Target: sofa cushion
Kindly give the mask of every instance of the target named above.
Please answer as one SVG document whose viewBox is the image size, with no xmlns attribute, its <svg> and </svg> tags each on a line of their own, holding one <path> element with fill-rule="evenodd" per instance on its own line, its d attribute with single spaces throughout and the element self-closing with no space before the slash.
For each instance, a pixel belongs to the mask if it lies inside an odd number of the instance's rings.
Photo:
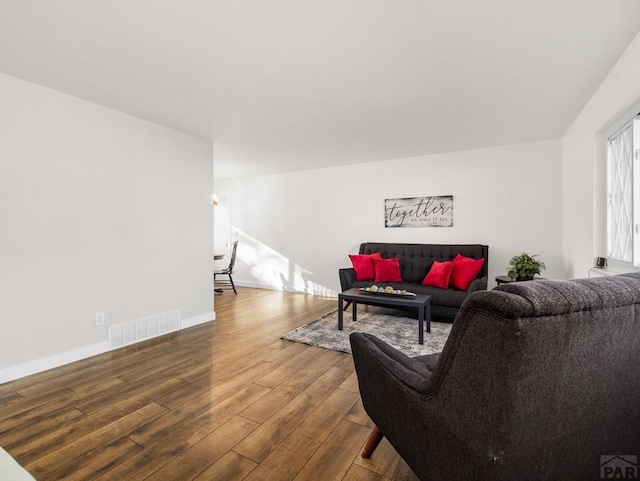
<svg viewBox="0 0 640 481">
<path fill-rule="evenodd" d="M 356 255 L 349 255 L 351 262 L 356 274 L 356 280 L 363 281 L 374 280 L 375 276 L 375 269 L 373 261 L 374 258 L 380 258 L 381 254 L 377 252 L 369 255 L 362 254 Z"/>
<path fill-rule="evenodd" d="M 398 258 L 385 259 L 379 258 L 374 258 L 373 261 L 375 268 L 375 283 L 384 282 L 402 282 L 403 280 L 400 271 L 400 262 Z"/>
<path fill-rule="evenodd" d="M 447 289 L 449 284 L 452 269 L 453 265 L 453 261 L 448 261 L 442 262 L 434 261 L 429 271 L 423 280 L 421 285 L 438 287 L 443 289 Z"/>
<path fill-rule="evenodd" d="M 460 254 L 457 254 L 453 261 L 453 265 L 449 283 L 450 287 L 461 290 L 467 290 L 471 282 L 476 278 L 484 263 L 484 259 L 475 259 L 464 256 Z"/>
</svg>

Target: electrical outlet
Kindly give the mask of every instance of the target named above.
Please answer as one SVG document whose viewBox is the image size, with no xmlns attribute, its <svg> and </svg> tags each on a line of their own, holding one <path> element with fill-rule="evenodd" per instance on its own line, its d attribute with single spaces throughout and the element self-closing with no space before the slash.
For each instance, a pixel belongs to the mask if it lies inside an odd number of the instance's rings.
<svg viewBox="0 0 640 481">
<path fill-rule="evenodd" d="M 103 312 L 96 312 L 95 319 L 95 324 L 98 325 L 103 325 L 105 322 L 105 313 Z"/>
</svg>

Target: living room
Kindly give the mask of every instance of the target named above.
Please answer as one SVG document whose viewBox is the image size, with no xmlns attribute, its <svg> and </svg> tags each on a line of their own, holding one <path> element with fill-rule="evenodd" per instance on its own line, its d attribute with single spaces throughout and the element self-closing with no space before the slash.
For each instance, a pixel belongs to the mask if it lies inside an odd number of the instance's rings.
<svg viewBox="0 0 640 481">
<path fill-rule="evenodd" d="M 628 112 L 640 110 L 640 38 L 635 5 L 622 1 L 617 16 L 631 18 L 625 28 L 629 39 L 616 55 L 561 134 L 530 140 L 524 132 L 517 140 L 491 139 L 482 147 L 471 141 L 473 129 L 464 131 L 466 145 L 450 150 L 404 153 L 381 158 L 371 155 L 369 149 L 353 163 L 305 167 L 293 171 L 261 173 L 258 153 L 253 175 L 223 176 L 224 149 L 209 137 L 175 127 L 183 118 L 161 124 L 162 113 L 150 112 L 153 122 L 135 114 L 146 108 L 134 98 L 161 98 L 168 83 L 181 75 L 158 80 L 159 86 L 144 84 L 110 96 L 108 85 L 90 100 L 83 95 L 93 79 L 87 72 L 100 67 L 101 59 L 97 54 L 90 64 L 79 63 L 69 84 L 60 84 L 58 62 L 83 62 L 87 58 L 48 51 L 37 59 L 46 75 L 30 77 L 31 44 L 10 38 L 22 23 L 7 3 L 3 5 L 0 66 L 0 156 L 4 168 L 0 181 L 0 246 L 3 252 L 0 273 L 6 331 L 0 351 L 0 383 L 110 350 L 109 327 L 142 319 L 159 318 L 178 311 L 182 329 L 217 318 L 212 291 L 214 214 L 210 196 L 215 193 L 229 213 L 230 240 L 240 240 L 235 279 L 242 286 L 333 296 L 339 291 L 337 269 L 349 265 L 348 256 L 364 241 L 456 243 L 482 243 L 490 246 L 489 282 L 506 272 L 509 258 L 523 251 L 539 254 L 547 266 L 545 277 L 556 279 L 587 277 L 596 257 L 606 255 L 606 131 Z M 454 200 L 454 225 L 450 228 L 391 229 L 384 227 L 384 199 L 450 194 Z M 183 54 L 184 60 L 174 70 L 198 64 L 203 76 L 174 112 L 196 110 L 208 100 L 198 87 L 215 79 L 213 67 Z M 486 120 L 480 111 L 472 109 L 453 112 L 451 117 L 469 117 L 468 124 L 490 124 L 504 113 Z M 115 84 L 128 76 L 112 67 L 110 80 Z M 125 48 L 116 43 L 112 56 L 129 58 Z M 69 52 L 81 47 L 72 35 L 67 39 Z M 521 105 L 536 114 L 535 101 L 525 99 Z M 375 133 L 394 132 L 391 120 Z M 93 19 L 84 29 L 100 28 L 100 19 Z M 197 12 L 183 18 L 200 25 Z M 96 325 L 96 313 L 104 313 L 104 324 Z M 172 50 L 167 38 L 156 48 Z M 62 10 L 69 16 L 78 4 Z"/>
<path fill-rule="evenodd" d="M 504 273 L 510 257 L 523 251 L 539 254 L 547 266 L 547 278 L 586 277 L 595 257 L 605 255 L 605 228 L 606 188 L 604 131 L 626 112 L 636 107 L 639 97 L 636 64 L 640 42 L 636 36 L 600 83 L 563 136 L 536 141 L 506 142 L 497 146 L 374 161 L 284 173 L 226 178 L 223 157 L 209 141 L 160 126 L 7 75 L 3 73 L 3 159 L 11 159 L 11 167 L 3 177 L 4 261 L 3 282 L 9 301 L 5 306 L 7 319 L 14 319 L 12 342 L 2 350 L 0 366 L 5 380 L 52 365 L 43 359 L 70 353 L 69 360 L 105 350 L 106 327 L 94 325 L 95 312 L 106 312 L 106 326 L 179 309 L 185 326 L 210 318 L 214 310 L 209 297 L 212 246 L 211 193 L 229 204 L 232 234 L 240 240 L 236 279 L 243 285 L 332 294 L 338 290 L 337 268 L 347 265 L 348 256 L 363 241 L 450 242 L 480 242 L 491 246 L 490 279 Z M 431 195 L 453 195 L 455 212 L 453 228 L 421 229 L 389 229 L 384 227 L 384 199 Z M 69 254 L 68 246 L 85 245 L 79 256 Z M 11 51 L 20 49 L 4 47 L 7 66 Z M 136 262 L 133 277 L 126 272 Z M 33 339 L 33 333 L 43 334 L 43 339 Z M 36 291 L 39 302 L 31 302 Z"/>
</svg>

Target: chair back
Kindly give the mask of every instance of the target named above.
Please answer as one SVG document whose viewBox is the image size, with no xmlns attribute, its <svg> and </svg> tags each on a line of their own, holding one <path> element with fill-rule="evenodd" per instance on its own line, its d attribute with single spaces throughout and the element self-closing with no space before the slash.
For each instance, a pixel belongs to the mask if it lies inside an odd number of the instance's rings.
<svg viewBox="0 0 640 481">
<path fill-rule="evenodd" d="M 232 246 L 232 249 L 230 262 L 226 270 L 226 272 L 232 274 L 236 259 L 236 256 L 238 241 L 235 241 Z"/>
</svg>

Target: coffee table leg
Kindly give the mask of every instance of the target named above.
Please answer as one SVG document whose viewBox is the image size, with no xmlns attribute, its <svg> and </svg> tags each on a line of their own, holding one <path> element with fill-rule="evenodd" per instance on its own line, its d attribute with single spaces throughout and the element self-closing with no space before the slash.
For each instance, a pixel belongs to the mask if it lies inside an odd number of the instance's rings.
<svg viewBox="0 0 640 481">
<path fill-rule="evenodd" d="M 431 332 L 431 305 L 430 300 L 425 309 L 426 330 L 428 334 L 429 333 Z"/>
<path fill-rule="evenodd" d="M 424 324 L 425 310 L 422 306 L 418 308 L 419 331 L 419 344 L 424 344 Z"/>
<path fill-rule="evenodd" d="M 343 302 L 344 302 L 342 297 L 339 293 L 338 298 L 338 330 L 343 330 Z"/>
<path fill-rule="evenodd" d="M 357 322 L 357 302 L 355 301 L 353 301 L 352 308 L 352 320 L 353 322 Z"/>
</svg>

